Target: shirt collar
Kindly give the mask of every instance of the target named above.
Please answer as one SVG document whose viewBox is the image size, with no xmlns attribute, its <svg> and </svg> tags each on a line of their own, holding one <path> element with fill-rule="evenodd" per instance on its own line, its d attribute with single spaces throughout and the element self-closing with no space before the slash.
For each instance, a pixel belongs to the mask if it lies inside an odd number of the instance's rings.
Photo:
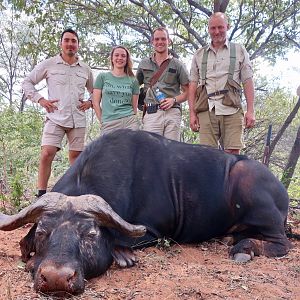
<svg viewBox="0 0 300 300">
<path fill-rule="evenodd" d="M 55 55 L 55 62 L 58 64 L 65 64 L 69 65 L 69 64 L 65 62 L 62 58 L 60 54 L 59 53 L 56 57 Z M 73 64 L 71 65 L 78 65 L 82 66 L 82 64 L 78 56 L 77 57 L 77 61 Z"/>
<path fill-rule="evenodd" d="M 151 54 L 153 55 L 150 56 L 150 60 L 154 62 L 155 63 L 156 63 L 155 56 L 155 52 Z M 166 57 L 166 61 L 168 59 L 172 59 L 173 56 L 169 53 L 167 59 Z"/>
<path fill-rule="evenodd" d="M 226 38 L 224 46 L 228 49 L 229 49 L 229 45 L 230 43 L 228 39 L 229 38 Z M 206 51 L 213 50 L 214 52 L 214 49 L 212 45 L 212 41 L 209 45 L 209 47 L 207 47 Z"/>
</svg>

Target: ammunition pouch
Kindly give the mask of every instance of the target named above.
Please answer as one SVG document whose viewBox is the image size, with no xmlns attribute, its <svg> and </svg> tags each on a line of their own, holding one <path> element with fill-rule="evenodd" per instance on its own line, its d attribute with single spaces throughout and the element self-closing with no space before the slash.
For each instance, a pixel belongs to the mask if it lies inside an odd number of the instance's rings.
<svg viewBox="0 0 300 300">
<path fill-rule="evenodd" d="M 146 111 L 149 115 L 150 114 L 156 113 L 159 108 L 159 105 L 158 104 L 154 104 L 150 103 L 151 104 L 147 104 L 146 107 Z"/>
<path fill-rule="evenodd" d="M 241 101 L 241 95 L 242 91 L 241 87 L 238 83 L 231 79 L 228 79 L 227 81 L 224 89 L 228 90 L 228 91 L 224 96 L 223 101 L 222 99 L 222 104 L 226 106 L 229 106 L 237 108 L 242 108 Z"/>
<path fill-rule="evenodd" d="M 195 106 L 194 108 L 196 113 L 207 111 L 208 111 L 209 108 L 208 103 L 208 96 L 207 92 L 206 87 L 205 85 L 199 85 L 197 88 L 196 93 L 196 97 Z"/>
</svg>

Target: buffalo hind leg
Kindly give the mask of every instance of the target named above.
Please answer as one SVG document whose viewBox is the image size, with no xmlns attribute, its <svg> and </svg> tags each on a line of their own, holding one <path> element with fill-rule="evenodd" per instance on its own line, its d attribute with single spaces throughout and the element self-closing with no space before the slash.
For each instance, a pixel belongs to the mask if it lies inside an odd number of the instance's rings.
<svg viewBox="0 0 300 300">
<path fill-rule="evenodd" d="M 118 246 L 112 251 L 112 255 L 115 261 L 119 266 L 124 268 L 127 267 L 131 267 L 135 264 L 136 260 L 132 250 L 130 248 L 119 246 Z"/>
<path fill-rule="evenodd" d="M 275 242 L 263 240 L 253 239 L 247 238 L 249 239 L 244 239 L 240 241 L 234 246 L 230 249 L 230 256 L 234 261 L 239 262 L 246 262 L 250 260 L 255 256 L 263 255 L 267 257 L 280 257 L 286 255 L 291 247 L 291 245 L 287 239 L 283 239 L 283 240 L 279 242 Z"/>
</svg>

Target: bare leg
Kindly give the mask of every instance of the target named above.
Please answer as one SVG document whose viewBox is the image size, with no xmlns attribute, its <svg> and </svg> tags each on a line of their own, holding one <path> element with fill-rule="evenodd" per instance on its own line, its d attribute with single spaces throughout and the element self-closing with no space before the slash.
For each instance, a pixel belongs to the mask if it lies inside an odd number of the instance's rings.
<svg viewBox="0 0 300 300">
<path fill-rule="evenodd" d="M 58 149 L 58 148 L 54 146 L 50 146 L 46 145 L 48 146 L 42 146 L 42 148 L 40 156 L 40 161 L 38 179 L 38 189 L 41 190 L 46 190 L 47 188 L 48 182 L 51 172 L 51 168 L 52 162 Z"/>
<path fill-rule="evenodd" d="M 240 154 L 240 150 L 238 149 L 225 149 L 225 152 L 231 154 Z"/>
<path fill-rule="evenodd" d="M 79 151 L 69 150 L 69 161 L 71 166 L 74 162 L 75 162 L 76 158 L 80 155 L 81 151 Z"/>
</svg>

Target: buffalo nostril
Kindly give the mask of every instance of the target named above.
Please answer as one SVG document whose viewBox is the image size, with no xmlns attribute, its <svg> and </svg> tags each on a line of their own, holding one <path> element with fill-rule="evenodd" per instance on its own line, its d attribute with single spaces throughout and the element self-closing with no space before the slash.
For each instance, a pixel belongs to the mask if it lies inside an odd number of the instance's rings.
<svg viewBox="0 0 300 300">
<path fill-rule="evenodd" d="M 45 277 L 42 273 L 40 277 L 41 279 L 44 283 L 47 283 L 47 280 L 46 275 Z"/>
<path fill-rule="evenodd" d="M 76 271 L 72 272 L 74 273 L 68 275 L 67 280 L 69 282 L 74 278 L 76 277 Z"/>
</svg>

